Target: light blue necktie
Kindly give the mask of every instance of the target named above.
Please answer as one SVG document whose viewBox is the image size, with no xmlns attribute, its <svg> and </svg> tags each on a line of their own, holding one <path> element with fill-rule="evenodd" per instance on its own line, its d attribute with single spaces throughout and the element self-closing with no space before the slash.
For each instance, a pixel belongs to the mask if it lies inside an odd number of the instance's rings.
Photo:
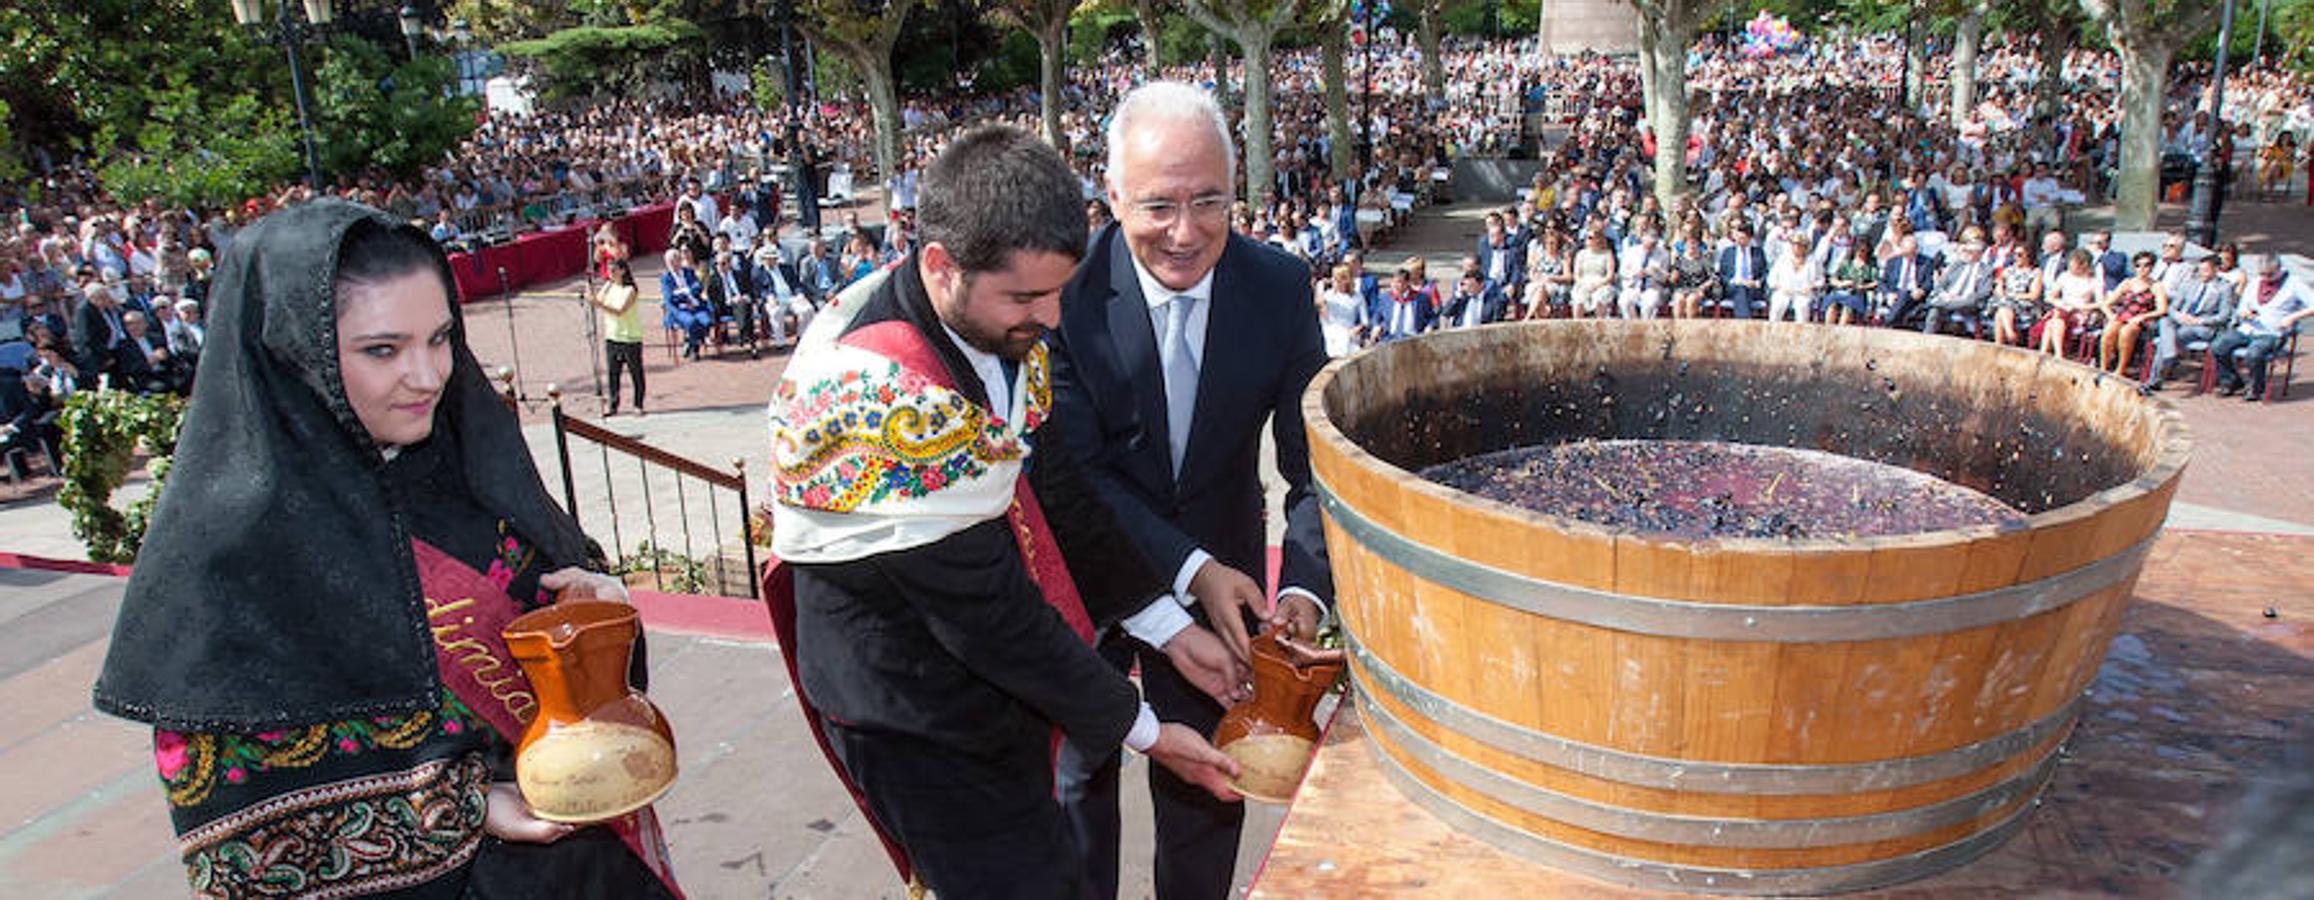
<svg viewBox="0 0 2314 900">
<path fill-rule="evenodd" d="M 1167 403 L 1170 457 L 1175 474 L 1178 479 L 1190 432 L 1198 386 L 1198 366 L 1189 341 L 1188 328 L 1189 318 L 1197 298 L 1187 295 L 1177 295 L 1167 301 L 1167 325 L 1160 347 Z"/>
</svg>

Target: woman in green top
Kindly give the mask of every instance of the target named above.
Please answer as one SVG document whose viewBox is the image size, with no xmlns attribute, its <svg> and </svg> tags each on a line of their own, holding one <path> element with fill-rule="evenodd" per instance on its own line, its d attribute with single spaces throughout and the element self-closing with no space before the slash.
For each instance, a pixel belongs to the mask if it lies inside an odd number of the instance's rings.
<svg viewBox="0 0 2314 900">
<path fill-rule="evenodd" d="M 605 341 L 605 354 L 608 361 L 610 390 L 606 415 L 615 415 L 618 411 L 622 368 L 632 374 L 634 408 L 638 416 L 644 414 L 645 377 L 642 362 L 643 333 L 638 314 L 638 292 L 627 259 L 616 258 L 605 261 L 608 277 L 590 299 L 602 312 Z"/>
<path fill-rule="evenodd" d="M 1838 264 L 1829 281 L 1830 291 L 1824 299 L 1825 323 L 1844 325 L 1863 317 L 1868 309 L 1872 292 L 1878 281 L 1878 267 L 1872 263 L 1873 248 L 1869 243 L 1859 242 L 1850 245 L 1848 253 Z"/>
</svg>

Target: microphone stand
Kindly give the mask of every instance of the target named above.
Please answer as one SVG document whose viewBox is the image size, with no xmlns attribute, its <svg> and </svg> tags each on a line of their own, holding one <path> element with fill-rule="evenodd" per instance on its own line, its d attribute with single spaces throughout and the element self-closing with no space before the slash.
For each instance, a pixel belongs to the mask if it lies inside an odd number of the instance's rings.
<svg viewBox="0 0 2314 900">
<path fill-rule="evenodd" d="M 591 265 L 584 271 L 586 294 L 579 299 L 585 322 L 585 331 L 588 344 L 587 357 L 589 361 L 595 394 L 600 402 L 605 398 L 603 375 L 604 362 L 601 358 L 604 349 L 599 334 L 596 312 L 592 300 L 596 291 L 596 282 Z"/>
<path fill-rule="evenodd" d="M 517 402 L 528 402 L 523 393 L 519 373 L 520 369 L 519 352 L 513 308 L 514 296 L 511 291 L 506 269 L 502 266 L 496 269 L 501 288 L 501 295 L 504 299 L 510 351 L 516 376 L 513 380 Z"/>
</svg>

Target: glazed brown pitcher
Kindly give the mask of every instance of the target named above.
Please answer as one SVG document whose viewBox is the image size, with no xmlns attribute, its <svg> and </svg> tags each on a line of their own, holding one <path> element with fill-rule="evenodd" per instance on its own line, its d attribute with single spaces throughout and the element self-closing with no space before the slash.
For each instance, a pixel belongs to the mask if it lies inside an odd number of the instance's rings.
<svg viewBox="0 0 2314 900">
<path fill-rule="evenodd" d="M 1240 775 L 1233 786 L 1247 798 L 1284 803 L 1296 789 L 1314 753 L 1320 733 L 1313 716 L 1317 706 L 1345 666 L 1339 650 L 1312 654 L 1284 644 L 1274 626 L 1258 635 L 1251 644 L 1251 665 L 1254 677 L 1254 696 L 1228 709 L 1212 737 L 1216 747 L 1240 763 Z"/>
<path fill-rule="evenodd" d="M 671 788 L 678 771 L 671 730 L 661 713 L 627 682 L 632 649 L 641 629 L 635 609 L 624 603 L 572 600 L 527 613 L 507 624 L 503 637 L 537 694 L 538 712 L 523 734 L 516 755 L 516 784 L 538 818 L 559 822 L 586 823 L 612 819 L 648 805 Z"/>
</svg>

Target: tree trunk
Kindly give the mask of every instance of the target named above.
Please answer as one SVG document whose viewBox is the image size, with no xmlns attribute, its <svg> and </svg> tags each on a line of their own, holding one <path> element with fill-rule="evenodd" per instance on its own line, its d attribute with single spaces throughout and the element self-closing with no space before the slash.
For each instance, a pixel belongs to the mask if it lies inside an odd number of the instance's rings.
<svg viewBox="0 0 2314 900">
<path fill-rule="evenodd" d="M 1950 65 L 1950 122 L 1956 130 L 1964 124 L 1975 104 L 1976 72 L 1982 36 L 1983 21 L 1987 11 L 1987 4 L 1981 0 L 1971 5 L 1958 23 Z"/>
<path fill-rule="evenodd" d="M 1067 137 L 1062 128 L 1062 96 L 1066 47 L 1065 41 L 1066 17 L 1057 17 L 1036 33 L 1041 55 L 1040 75 L 1041 113 L 1042 125 L 1047 141 L 1066 157 L 1069 150 Z"/>
<path fill-rule="evenodd" d="M 1269 63 L 1273 34 L 1259 25 L 1246 25 L 1235 35 L 1244 59 L 1243 135 L 1247 202 L 1254 210 L 1263 208 L 1273 187 L 1274 167 L 1272 149 Z"/>
<path fill-rule="evenodd" d="M 2116 187 L 2114 229 L 2124 231 L 2151 230 L 2158 207 L 2162 99 L 2166 88 L 2166 74 L 2177 47 L 2167 42 L 2123 41 L 2115 42 L 2121 60 L 2121 100 L 2120 156 Z"/>
<path fill-rule="evenodd" d="M 1422 74 L 1425 96 L 1434 99 L 1443 99 L 1445 79 L 1440 47 L 1441 39 L 1440 6 L 1444 0 L 1420 0 L 1417 4 L 1418 18 L 1418 38 L 1422 61 Z"/>
<path fill-rule="evenodd" d="M 1906 62 L 1902 93 L 1905 111 L 1907 115 L 1917 112 L 1921 103 L 1921 87 L 1924 81 L 1927 66 L 1925 40 L 1919 21 L 1920 12 L 1916 3 L 1910 7 L 1912 15 L 1906 21 Z"/>
<path fill-rule="evenodd" d="M 1218 34 L 1213 34 L 1209 36 L 1210 46 L 1210 61 L 1213 72 L 1214 86 L 1213 92 L 1216 102 L 1226 110 L 1231 107 L 1230 94 L 1228 41 Z"/>
<path fill-rule="evenodd" d="M 2064 59 L 2074 45 L 2074 31 L 2054 15 L 2043 21 L 2039 31 L 2041 55 L 2041 65 L 2036 87 L 2035 118 L 2054 116 L 2063 93 L 2063 73 Z"/>
<path fill-rule="evenodd" d="M 1652 41 L 1643 39 L 1642 71 L 1649 73 L 1646 92 L 1651 124 L 1656 143 L 1654 166 L 1654 192 L 1665 209 L 1673 208 L 1676 199 L 1688 191 L 1684 155 L 1690 124 L 1690 113 L 1686 91 L 1685 58 L 1691 37 L 1686 31 L 1660 23 L 1649 23 L 1643 16 L 1641 24 L 1643 30 L 1653 29 Z"/>
<path fill-rule="evenodd" d="M 1656 124 L 1656 97 L 1654 93 L 1655 65 L 1655 47 L 1658 40 L 1658 30 L 1648 25 L 1643 16 L 1636 27 L 1638 43 L 1638 69 L 1642 84 L 1643 120 L 1652 132 Z"/>
<path fill-rule="evenodd" d="M 857 56 L 852 60 L 854 67 L 859 70 L 871 103 L 874 132 L 874 152 L 877 169 L 875 183 L 883 184 L 896 175 L 901 117 L 889 52 Z"/>
<path fill-rule="evenodd" d="M 1347 179 L 1351 176 L 1356 157 L 1351 124 L 1348 119 L 1348 110 L 1346 58 L 1348 36 L 1346 27 L 1329 27 L 1322 30 L 1320 43 L 1331 174 L 1336 181 Z"/>
<path fill-rule="evenodd" d="M 1145 46 L 1145 56 L 1143 62 L 1143 76 L 1154 80 L 1161 66 L 1159 45 L 1162 31 L 1162 22 L 1154 0 L 1136 0 L 1132 5 L 1134 14 L 1142 33 Z"/>
</svg>

